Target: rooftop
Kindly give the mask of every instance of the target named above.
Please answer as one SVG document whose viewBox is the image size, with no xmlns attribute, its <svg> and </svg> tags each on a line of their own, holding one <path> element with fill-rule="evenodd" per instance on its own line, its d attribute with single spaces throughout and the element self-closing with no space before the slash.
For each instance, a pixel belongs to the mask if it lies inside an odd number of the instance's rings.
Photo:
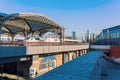
<svg viewBox="0 0 120 80">
<path fill-rule="evenodd" d="M 44 74 L 43 75 L 36 78 L 33 80 L 57 80 L 55 79 L 60 80 L 89 80 L 90 77 L 92 72 L 93 72 L 95 64 L 97 63 L 98 59 L 102 53 L 102 52 L 97 51 L 93 51 L 91 52 L 90 52 L 87 54 L 75 59 L 71 61 L 66 63 L 67 64 L 63 64 L 63 65 L 48 72 Z"/>
</svg>

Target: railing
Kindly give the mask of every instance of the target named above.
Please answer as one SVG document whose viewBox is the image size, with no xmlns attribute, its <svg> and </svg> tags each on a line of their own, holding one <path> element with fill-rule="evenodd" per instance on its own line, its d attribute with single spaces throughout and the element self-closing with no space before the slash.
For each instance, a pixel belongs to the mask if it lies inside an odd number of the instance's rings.
<svg viewBox="0 0 120 80">
<path fill-rule="evenodd" d="M 29 43 L 23 42 L 11 41 L 13 42 L 0 42 L 0 45 L 3 46 L 57 46 L 61 45 L 59 46 L 64 45 L 85 45 L 89 43 L 82 43 L 70 42 L 66 42 L 56 43 L 52 42 L 54 43 L 47 42 L 37 43 L 32 43 L 32 42 L 28 44 Z"/>
<path fill-rule="evenodd" d="M 56 44 L 52 45 L 54 44 L 51 44 L 47 45 L 49 44 L 39 45 L 27 45 L 20 43 L 12 42 L 14 43 L 4 43 L 1 45 L 0 46 L 0 55 L 1 59 L 3 57 L 7 57 L 22 56 L 28 55 L 39 54 L 50 53 L 69 51 L 80 50 L 85 49 L 89 49 L 89 44 L 80 44 L 82 43 L 78 44 Z"/>
</svg>

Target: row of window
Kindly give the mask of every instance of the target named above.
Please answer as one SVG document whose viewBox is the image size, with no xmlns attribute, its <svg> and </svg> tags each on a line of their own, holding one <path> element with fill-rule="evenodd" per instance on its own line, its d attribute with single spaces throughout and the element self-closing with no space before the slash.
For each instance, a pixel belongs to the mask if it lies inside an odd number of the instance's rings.
<svg viewBox="0 0 120 80">
<path fill-rule="evenodd" d="M 120 32 L 115 32 L 117 33 L 111 33 L 111 38 L 120 38 Z"/>
<path fill-rule="evenodd" d="M 98 38 L 103 39 L 109 39 L 120 38 L 120 32 L 116 32 L 114 33 L 109 33 L 105 35 L 102 35 Z"/>
<path fill-rule="evenodd" d="M 45 62 L 43 63 L 41 63 L 40 68 L 41 69 L 47 68 L 50 67 L 54 68 L 55 66 L 55 62 L 46 62 L 48 63 Z"/>
</svg>

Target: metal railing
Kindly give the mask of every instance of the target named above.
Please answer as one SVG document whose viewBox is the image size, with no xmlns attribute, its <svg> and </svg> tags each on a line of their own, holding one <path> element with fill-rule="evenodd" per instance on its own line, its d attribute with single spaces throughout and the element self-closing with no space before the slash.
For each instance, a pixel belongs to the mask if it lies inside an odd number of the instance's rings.
<svg viewBox="0 0 120 80">
<path fill-rule="evenodd" d="M 32 43 L 28 44 L 29 43 L 21 42 L 14 41 L 12 42 L 0 42 L 1 43 L 0 46 L 57 46 L 61 45 L 59 46 L 64 45 L 62 46 L 67 45 L 85 45 L 89 43 L 79 43 L 69 42 L 55 43 L 44 42 L 36 44 Z"/>
</svg>

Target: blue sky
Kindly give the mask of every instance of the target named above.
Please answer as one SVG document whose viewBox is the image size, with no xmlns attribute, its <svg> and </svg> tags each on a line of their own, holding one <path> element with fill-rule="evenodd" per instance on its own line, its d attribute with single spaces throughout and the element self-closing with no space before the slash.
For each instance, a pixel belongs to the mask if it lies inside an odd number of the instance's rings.
<svg viewBox="0 0 120 80">
<path fill-rule="evenodd" d="M 0 12 L 11 14 L 14 13 L 23 12 L 38 13 L 43 14 L 51 18 L 57 22 L 62 25 L 66 28 L 66 35 L 72 35 L 72 31 L 76 31 L 78 37 L 79 36 L 84 35 L 87 31 L 88 28 L 91 31 L 89 32 L 93 32 L 97 33 L 101 31 L 102 29 L 118 25 L 120 24 L 120 0 L 1 0 L 0 5 Z"/>
</svg>

